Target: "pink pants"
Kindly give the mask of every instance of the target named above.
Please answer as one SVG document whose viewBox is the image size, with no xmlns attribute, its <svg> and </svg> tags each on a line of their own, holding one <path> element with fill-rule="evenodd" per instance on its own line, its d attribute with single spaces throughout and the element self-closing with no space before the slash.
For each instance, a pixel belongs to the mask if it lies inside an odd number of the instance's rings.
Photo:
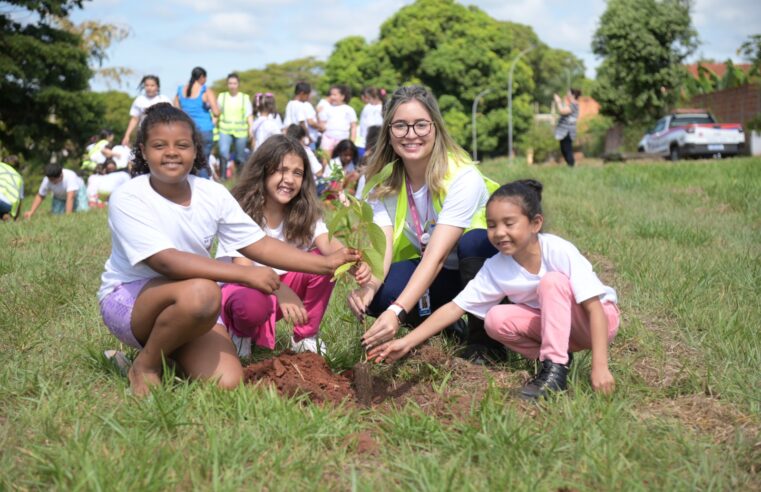
<svg viewBox="0 0 761 492">
<path fill-rule="evenodd" d="M 240 337 L 250 337 L 255 344 L 271 350 L 275 348 L 275 337 L 276 323 L 283 315 L 278 305 L 276 296 L 265 294 L 261 291 L 237 284 L 227 284 L 222 287 L 222 318 L 228 331 Z M 282 283 L 290 287 L 302 301 L 308 315 L 308 323 L 294 326 L 294 337 L 296 341 L 317 335 L 334 286 L 329 275 L 321 275 L 296 272 L 288 272 L 280 277 Z"/>
<path fill-rule="evenodd" d="M 548 360 L 565 365 L 568 361 L 568 353 L 591 348 L 591 335 L 589 318 L 583 307 L 576 303 L 569 279 L 563 274 L 556 272 L 549 272 L 541 279 L 538 290 L 540 309 L 535 309 L 523 304 L 499 305 L 489 310 L 485 319 L 485 328 L 488 335 L 515 351 L 530 359 Z M 612 341 L 617 332 L 620 320 L 620 313 L 615 303 L 606 302 L 601 305 L 608 322 L 608 343 Z"/>
</svg>

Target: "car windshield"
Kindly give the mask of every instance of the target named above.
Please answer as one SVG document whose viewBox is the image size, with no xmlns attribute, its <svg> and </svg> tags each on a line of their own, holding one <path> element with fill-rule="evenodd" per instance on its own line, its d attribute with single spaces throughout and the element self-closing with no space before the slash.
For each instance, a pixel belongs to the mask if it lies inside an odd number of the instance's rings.
<svg viewBox="0 0 761 492">
<path fill-rule="evenodd" d="M 698 114 L 694 115 L 675 115 L 670 124 L 671 128 L 672 127 L 684 126 L 692 124 L 709 124 L 714 123 L 713 119 L 710 115 L 702 114 L 703 115 Z"/>
</svg>

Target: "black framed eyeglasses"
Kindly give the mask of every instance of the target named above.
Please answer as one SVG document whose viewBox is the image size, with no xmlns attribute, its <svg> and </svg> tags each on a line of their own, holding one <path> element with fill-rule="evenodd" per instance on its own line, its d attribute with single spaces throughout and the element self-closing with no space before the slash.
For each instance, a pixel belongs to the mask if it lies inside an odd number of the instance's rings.
<svg viewBox="0 0 761 492">
<path fill-rule="evenodd" d="M 424 137 L 430 134 L 433 126 L 432 122 L 428 120 L 418 120 L 411 124 L 401 121 L 394 122 L 389 125 L 392 135 L 397 138 L 403 138 L 408 135 L 411 128 L 417 137 Z"/>
</svg>

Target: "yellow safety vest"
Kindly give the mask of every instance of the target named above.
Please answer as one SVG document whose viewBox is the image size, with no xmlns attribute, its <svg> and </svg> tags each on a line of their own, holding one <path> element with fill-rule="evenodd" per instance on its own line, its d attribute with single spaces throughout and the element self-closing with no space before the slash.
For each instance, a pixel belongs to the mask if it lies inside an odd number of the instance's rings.
<svg viewBox="0 0 761 492">
<path fill-rule="evenodd" d="M 220 107 L 219 131 L 237 138 L 242 138 L 248 136 L 248 127 L 246 115 L 246 102 L 249 101 L 249 96 L 242 92 L 237 95 L 241 96 L 232 99 L 228 92 L 225 92 L 220 95 L 221 109 Z"/>
<path fill-rule="evenodd" d="M 15 218 L 23 196 L 23 179 L 19 173 L 11 166 L 3 162 L 0 162 L 0 196 L 5 201 L 11 205 L 11 210 L 10 215 Z"/>
<path fill-rule="evenodd" d="M 108 144 L 108 140 L 104 139 L 94 144 L 91 148 L 87 153 L 82 163 L 81 168 L 85 170 L 94 171 L 96 168 L 97 164 L 94 159 L 94 156 L 101 152 Z"/>
<path fill-rule="evenodd" d="M 401 188 L 397 198 L 394 216 L 393 237 L 392 246 L 393 250 L 392 263 L 421 257 L 420 252 L 404 233 L 404 229 L 407 222 L 407 215 L 409 211 L 406 189 L 406 176 L 403 174 Z M 474 166 L 481 176 L 490 195 L 499 187 L 498 183 L 482 175 L 472 162 L 459 162 L 450 155 L 449 169 L 445 177 L 441 192 L 432 200 L 437 217 L 441 212 L 447 191 L 457 174 L 467 167 Z M 475 229 L 486 229 L 485 207 L 481 207 L 475 214 L 469 226 L 465 232 Z M 390 177 L 394 163 L 386 164 L 381 172 L 386 174 Z"/>
</svg>

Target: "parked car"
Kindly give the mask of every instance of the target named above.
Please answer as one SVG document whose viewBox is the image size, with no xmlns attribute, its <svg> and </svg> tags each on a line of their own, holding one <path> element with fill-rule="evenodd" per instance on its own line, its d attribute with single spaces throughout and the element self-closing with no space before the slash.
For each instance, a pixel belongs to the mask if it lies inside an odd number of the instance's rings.
<svg viewBox="0 0 761 492">
<path fill-rule="evenodd" d="M 718 123 L 711 114 L 703 110 L 678 110 L 673 113 L 663 117 L 656 124 L 654 128 L 647 132 L 638 145 L 638 151 L 665 157 L 673 161 L 686 157 L 720 157 L 740 154 L 744 150 L 745 135 L 741 124 L 731 123 Z"/>
</svg>

